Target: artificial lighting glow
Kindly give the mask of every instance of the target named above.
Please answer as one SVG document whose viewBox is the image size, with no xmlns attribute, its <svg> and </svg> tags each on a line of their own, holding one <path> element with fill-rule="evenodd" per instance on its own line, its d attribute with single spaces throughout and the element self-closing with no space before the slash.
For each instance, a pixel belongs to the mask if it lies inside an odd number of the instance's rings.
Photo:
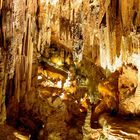
<svg viewBox="0 0 140 140">
<path fill-rule="evenodd" d="M 65 95 L 63 92 L 60 96 L 61 99 L 64 99 Z"/>
<path fill-rule="evenodd" d="M 76 99 L 75 103 L 77 104 L 78 102 Z"/>
<path fill-rule="evenodd" d="M 116 57 L 115 65 L 116 69 L 117 69 L 117 68 L 122 66 L 122 56 L 120 54 L 120 57 Z"/>
<path fill-rule="evenodd" d="M 73 8 L 78 9 L 81 4 L 83 0 L 75 0 L 75 2 L 73 4 Z"/>
<path fill-rule="evenodd" d="M 122 56 L 121 54 L 118 58 L 116 55 L 115 60 L 113 65 L 112 65 L 109 58 L 111 57 L 109 56 L 108 55 L 106 60 L 103 56 L 107 55 L 105 54 L 107 53 L 102 50 L 102 56 L 100 56 L 101 58 L 100 57 L 101 61 L 101 67 L 105 69 L 107 68 L 108 69 L 112 72 L 113 72 L 118 69 L 118 68 L 122 66 L 123 62 L 122 61 Z"/>
<path fill-rule="evenodd" d="M 80 103 L 82 106 L 83 107 L 86 109 L 88 109 L 88 105 L 86 99 L 87 101 L 88 97 L 86 93 L 83 99 L 82 97 L 80 100 Z"/>
<path fill-rule="evenodd" d="M 116 57 L 114 65 L 111 66 L 110 64 L 109 70 L 112 72 L 115 72 L 113 71 L 118 70 L 116 69 L 122 66 L 122 59 L 121 54 L 119 58 L 117 57 Z"/>
<path fill-rule="evenodd" d="M 42 78 L 42 76 L 38 76 L 38 80 L 41 80 Z"/>
<path fill-rule="evenodd" d="M 70 87 L 71 84 L 69 76 L 68 75 L 68 79 L 67 77 L 65 84 L 64 82 L 64 89 Z"/>
<path fill-rule="evenodd" d="M 50 0 L 50 2 L 52 5 L 56 5 L 58 1 L 59 0 Z"/>
<path fill-rule="evenodd" d="M 51 87 L 55 86 L 53 82 L 49 81 L 44 81 L 41 83 L 45 88 L 47 86 Z"/>
<path fill-rule="evenodd" d="M 47 3 L 45 4 L 51 3 L 49 4 L 56 5 L 58 1 L 58 0 L 41 0 L 41 3 Z"/>
<path fill-rule="evenodd" d="M 117 70 L 117 68 L 121 67 L 123 63 L 122 60 L 122 55 L 121 53 L 120 57 L 117 57 L 116 55 L 115 61 L 113 65 L 111 65 L 110 61 L 107 59 L 103 59 L 105 58 L 101 59 L 101 65 L 105 70 L 107 68 L 108 69 L 112 72 L 115 72 L 113 71 Z M 133 63 L 139 70 L 140 66 L 140 54 L 132 54 L 132 55 L 127 57 L 127 62 L 125 63 Z M 102 53 L 104 53 L 103 51 Z M 108 56 L 107 58 L 109 58 Z"/>
<path fill-rule="evenodd" d="M 131 54 L 133 55 L 129 57 L 127 61 L 127 63 L 133 63 L 139 70 L 140 66 L 140 54 Z"/>
<path fill-rule="evenodd" d="M 121 57 L 117 57 L 116 55 L 115 61 L 113 65 L 109 67 L 110 71 L 113 72 L 116 70 L 118 70 L 116 69 L 122 66 L 122 55 L 119 56 Z"/>
<path fill-rule="evenodd" d="M 62 61 L 59 57 L 56 57 L 52 58 L 52 61 L 53 63 L 59 65 L 57 66 L 62 66 L 63 65 Z"/>
<path fill-rule="evenodd" d="M 58 60 L 57 63 L 58 66 L 62 66 L 62 61 L 60 60 Z"/>
<path fill-rule="evenodd" d="M 58 94 L 54 93 L 53 92 L 52 96 L 56 96 Z"/>
<path fill-rule="evenodd" d="M 43 69 L 42 74 L 47 77 L 47 72 L 48 71 L 44 70 Z"/>
<path fill-rule="evenodd" d="M 44 81 L 41 83 L 45 88 L 46 86 L 53 87 L 62 88 L 62 81 L 61 80 L 59 81 L 56 83 L 55 83 L 51 81 Z"/>
<path fill-rule="evenodd" d="M 60 81 L 62 80 L 58 81 L 56 86 L 59 88 L 62 88 L 62 81 Z"/>
<path fill-rule="evenodd" d="M 12 134 L 16 135 L 14 136 L 20 140 L 29 140 L 30 138 L 26 136 L 24 136 L 18 133 L 19 132 L 15 132 Z"/>
</svg>

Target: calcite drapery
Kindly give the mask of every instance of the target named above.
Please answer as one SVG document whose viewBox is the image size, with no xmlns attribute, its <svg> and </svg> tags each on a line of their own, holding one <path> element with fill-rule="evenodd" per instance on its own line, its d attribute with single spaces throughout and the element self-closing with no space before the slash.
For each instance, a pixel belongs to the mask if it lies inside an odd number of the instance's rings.
<svg viewBox="0 0 140 140">
<path fill-rule="evenodd" d="M 103 15 L 105 16 L 101 19 L 106 19 L 101 22 L 101 28 L 103 24 L 104 25 L 101 33 L 104 32 L 105 32 L 102 38 L 101 37 L 103 43 L 104 41 L 105 47 L 106 55 L 105 53 L 106 58 L 106 62 L 103 58 L 104 57 L 103 55 L 99 58 L 101 58 L 101 65 L 105 68 L 107 68 L 113 71 L 118 67 L 120 67 L 128 58 L 128 57 L 132 55 L 132 53 L 140 53 L 136 50 L 135 52 L 132 48 L 132 46 L 135 46 L 136 41 L 133 42 L 131 41 L 137 33 L 138 35 L 139 33 L 138 29 L 139 27 L 138 21 L 137 23 L 133 22 L 133 17 L 135 21 L 139 19 L 139 11 L 138 4 L 139 6 L 139 1 L 135 0 L 131 1 L 131 5 L 127 0 L 125 1 L 114 0 L 116 1 L 110 1 L 110 3 L 107 3 L 107 1 L 105 1 L 105 5 L 101 4 L 101 12 L 100 10 L 101 15 Z M 139 45 L 137 45 L 136 48 L 139 48 Z M 105 49 L 102 49 L 101 47 L 101 51 Z M 115 11 L 116 8 L 116 13 Z M 133 10 L 132 8 L 133 6 Z M 106 37 L 107 35 L 107 39 Z"/>
<path fill-rule="evenodd" d="M 122 2 L 121 0 L 110 1 L 104 1 L 100 0 L 92 1 L 85 0 L 77 1 L 68 1 L 63 2 L 58 0 L 56 4 L 51 3 L 51 1 L 45 4 L 49 6 L 49 10 L 48 12 L 46 21 L 49 21 L 49 31 L 47 31 L 51 37 L 50 42 L 52 39 L 63 44 L 71 49 L 75 46 L 75 42 L 80 42 L 80 33 L 83 39 L 83 54 L 89 58 L 94 62 L 100 65 L 104 68 L 109 70 L 114 71 L 123 64 L 132 53 L 137 53 L 139 46 L 133 38 L 137 38 L 139 41 L 138 33 L 139 35 L 139 17 L 140 19 L 139 1 L 137 0 L 133 0 L 130 5 L 125 3 L 129 3 L 127 0 Z M 97 43 L 97 37 L 99 41 Z"/>
</svg>

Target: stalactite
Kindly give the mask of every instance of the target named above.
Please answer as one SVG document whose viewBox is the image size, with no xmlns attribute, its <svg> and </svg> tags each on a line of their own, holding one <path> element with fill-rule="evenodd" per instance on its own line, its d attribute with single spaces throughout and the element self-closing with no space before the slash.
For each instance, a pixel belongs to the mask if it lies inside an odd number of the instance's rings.
<svg viewBox="0 0 140 140">
<path fill-rule="evenodd" d="M 4 0 L 0 0 L 0 11 L 2 9 L 3 1 Z"/>
<path fill-rule="evenodd" d="M 48 30 L 47 31 L 47 37 L 46 35 L 47 39 L 48 46 L 50 46 L 51 42 L 51 30 L 52 32 L 51 28 L 51 24 L 52 20 L 51 22 L 52 16 L 52 10 L 50 5 L 48 5 L 47 10 L 47 17 L 46 15 L 47 26 Z"/>
<path fill-rule="evenodd" d="M 120 0 L 117 0 L 116 5 L 116 9 L 117 7 L 116 12 L 116 33 L 115 31 L 116 37 L 116 54 L 118 58 L 121 54 L 121 48 L 122 34 L 122 24 L 121 19 L 122 21 L 121 12 L 121 4 Z"/>
<path fill-rule="evenodd" d="M 5 64 L 3 63 L 7 62 L 5 60 L 5 56 L 3 55 L 3 51 L 1 47 L 0 50 L 0 124 L 3 124 L 6 118 L 5 102 L 5 92 L 6 88 L 5 83 L 6 85 L 5 81 L 6 82 L 5 80 L 8 78 L 4 76 L 6 76 L 5 71 Z"/>
<path fill-rule="evenodd" d="M 108 8 L 106 14 L 107 20 L 107 24 L 108 32 L 107 30 L 109 39 L 108 42 L 109 40 L 110 54 L 110 62 L 112 66 L 115 61 L 116 51 L 116 38 L 115 34 L 116 30 L 116 23 L 115 25 L 116 19 L 116 0 L 113 1 L 112 0 Z"/>
<path fill-rule="evenodd" d="M 131 55 L 136 52 L 138 52 L 138 48 L 136 44 L 135 43 L 131 43 L 132 41 L 131 37 L 129 37 L 131 29 L 133 34 L 135 31 L 136 30 L 132 29 L 132 20 L 131 20 L 134 15 L 134 11 L 137 11 L 136 1 L 131 1 L 131 4 L 127 5 L 124 5 L 122 1 L 109 1 L 104 3 L 100 3 L 101 7 L 100 18 L 102 19 L 99 19 L 100 29 L 102 24 L 106 27 L 105 30 L 105 36 L 104 38 L 106 46 L 106 53 L 105 55 L 107 59 L 107 68 L 108 68 L 112 71 L 113 71 L 124 62 L 126 62 L 127 58 Z M 103 51 L 104 50 L 100 49 L 100 59 L 102 63 L 102 56 L 101 54 Z M 100 40 L 103 40 L 103 36 L 100 36 Z M 104 22 L 105 20 L 106 18 L 106 22 Z M 124 7 L 125 9 L 125 10 L 123 9 Z"/>
<path fill-rule="evenodd" d="M 123 54 L 122 52 L 122 60 L 124 63 L 127 57 L 127 52 L 126 54 L 127 51 L 125 42 L 126 43 L 125 39 L 126 41 L 126 39 L 123 35 L 122 39 L 122 43 L 121 46 Z"/>
<path fill-rule="evenodd" d="M 15 68 L 14 69 L 15 63 L 15 49 L 13 45 L 13 21 L 12 23 L 13 17 L 13 2 L 12 0 L 10 1 L 0 1 L 2 8 L 0 12 L 1 23 L 0 28 L 1 28 L 0 31 L 1 31 L 0 34 L 1 39 L 0 43 L 1 49 L 0 56 L 2 57 L 0 61 L 1 70 L 0 71 L 2 80 L 1 78 L 0 81 L 1 81 L 0 88 L 0 95 L 1 99 L 0 110 L 1 113 L 0 118 L 0 123 L 4 123 L 4 122 L 6 118 L 5 97 L 7 84 L 7 80 L 11 79 L 13 77 Z"/>
<path fill-rule="evenodd" d="M 139 14 L 138 10 L 139 10 L 138 6 L 139 2 L 135 0 L 131 1 L 131 6 L 128 5 L 128 0 L 123 1 L 117 0 L 113 1 L 107 0 L 109 1 L 98 1 L 100 0 L 92 1 L 84 0 L 78 1 L 67 1 L 63 2 L 59 0 L 60 1 L 52 1 L 38 0 L 38 2 L 30 1 L 27 0 L 23 2 L 14 0 L 14 10 L 16 10 L 14 19 L 12 18 L 15 27 L 14 29 L 14 35 L 17 36 L 17 31 L 21 32 L 22 35 L 17 38 L 23 38 L 22 50 L 22 55 L 26 54 L 28 44 L 26 44 L 28 35 L 27 26 L 26 26 L 28 15 L 31 15 L 32 17 L 37 19 L 35 23 L 37 27 L 33 27 L 37 35 L 37 41 L 31 41 L 35 45 L 37 49 L 37 53 L 41 55 L 43 54 L 46 46 L 49 47 L 52 40 L 59 40 L 63 44 L 71 48 L 82 41 L 79 41 L 80 34 L 83 38 L 84 53 L 91 59 L 95 59 L 91 57 L 93 57 L 94 51 L 92 51 L 92 55 L 88 52 L 91 51 L 91 47 L 94 48 L 93 40 L 95 33 L 100 40 L 104 40 L 105 46 L 106 46 L 104 50 L 101 50 L 100 55 L 101 56 L 97 55 L 97 59 L 103 61 L 104 65 L 110 69 L 115 69 L 116 61 L 116 57 L 120 57 L 122 50 L 129 51 L 130 55 L 132 52 L 131 43 L 127 43 L 127 45 L 123 42 L 126 39 L 122 39 L 122 35 L 123 35 L 127 32 L 126 37 L 132 29 L 132 25 L 137 26 L 139 25 Z M 99 36 L 100 32 L 98 28 L 100 28 L 102 23 L 104 27 L 104 35 Z M 103 55 L 107 57 L 106 65 L 101 54 L 105 54 Z M 3 28 L 3 35 L 5 39 L 6 34 L 6 30 L 7 29 Z M 34 14 L 35 8 L 36 10 L 34 3 L 36 3 L 38 8 L 36 13 Z M 125 53 L 122 56 L 124 61 L 126 60 Z M 21 26 L 20 19 L 24 28 L 24 32 Z M 130 46 L 128 50 L 125 48 L 128 44 Z M 32 35 L 32 39 L 35 40 L 35 36 Z M 4 46 L 6 46 L 6 40 L 4 40 Z M 19 44 L 14 41 L 13 45 Z M 131 18 L 135 20 L 132 23 Z M 128 21 L 129 25 L 126 25 Z M 97 46 L 103 46 L 102 44 Z M 24 16 L 24 21 L 22 20 Z M 33 23 L 33 20 L 30 21 Z M 1 0 L 1 4 L 3 1 Z M 17 7 L 20 6 L 20 8 Z"/>
<path fill-rule="evenodd" d="M 19 103 L 20 101 L 20 92 L 21 94 L 20 87 L 21 82 L 20 75 L 20 71 L 21 63 L 20 56 L 17 60 L 15 71 L 15 101 L 16 99 Z"/>
<path fill-rule="evenodd" d="M 108 54 L 107 56 L 108 52 L 105 51 L 107 51 L 106 46 L 104 38 L 105 39 L 104 35 L 105 37 L 105 31 L 104 27 L 101 26 L 100 33 L 100 64 L 105 70 L 107 68 L 107 64 Z M 103 57 L 106 55 L 107 58 Z"/>
</svg>

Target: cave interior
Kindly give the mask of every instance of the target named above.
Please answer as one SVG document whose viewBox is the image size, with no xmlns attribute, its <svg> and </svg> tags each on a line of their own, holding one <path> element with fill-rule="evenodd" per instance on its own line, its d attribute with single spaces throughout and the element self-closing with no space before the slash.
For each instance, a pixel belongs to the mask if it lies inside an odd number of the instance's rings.
<svg viewBox="0 0 140 140">
<path fill-rule="evenodd" d="M 0 0 L 0 140 L 140 140 L 140 0 Z"/>
</svg>

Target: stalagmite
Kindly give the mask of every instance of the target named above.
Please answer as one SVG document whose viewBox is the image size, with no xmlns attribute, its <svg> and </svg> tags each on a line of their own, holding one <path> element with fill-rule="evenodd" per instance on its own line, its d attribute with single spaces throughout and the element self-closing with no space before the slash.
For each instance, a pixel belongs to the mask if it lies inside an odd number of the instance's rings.
<svg viewBox="0 0 140 140">
<path fill-rule="evenodd" d="M 85 123 L 83 127 L 83 130 L 84 136 L 83 140 L 86 140 L 90 138 L 91 136 L 90 135 L 92 130 L 90 125 L 91 115 L 91 108 L 89 108 L 87 112 L 87 117 L 86 115 Z"/>
</svg>

